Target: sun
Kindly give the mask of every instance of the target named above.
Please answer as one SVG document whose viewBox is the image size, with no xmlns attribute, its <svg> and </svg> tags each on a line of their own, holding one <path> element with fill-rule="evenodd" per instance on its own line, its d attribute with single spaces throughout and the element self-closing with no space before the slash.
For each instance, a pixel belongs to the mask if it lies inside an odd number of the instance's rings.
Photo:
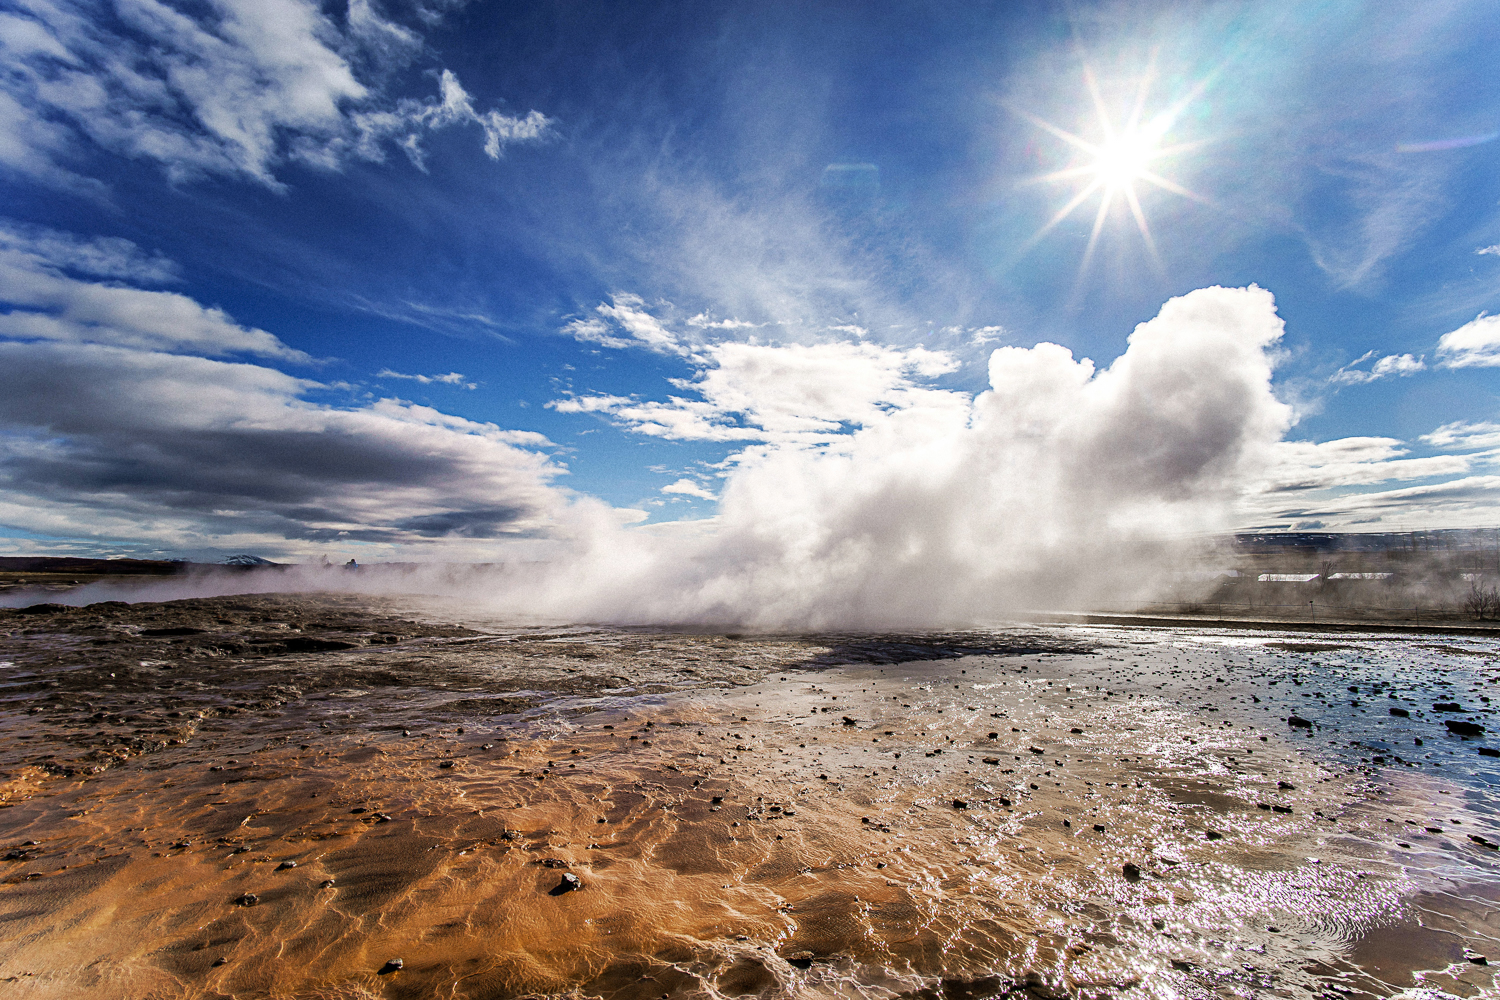
<svg viewBox="0 0 1500 1000">
<path fill-rule="evenodd" d="M 1138 188 L 1144 183 L 1205 204 L 1208 200 L 1163 175 L 1160 165 L 1204 144 L 1200 142 L 1168 144 L 1164 140 L 1182 112 L 1202 90 L 1204 82 L 1193 88 L 1186 97 L 1149 119 L 1143 119 L 1153 73 L 1149 69 L 1141 76 L 1131 109 L 1123 122 L 1118 122 L 1104 100 L 1091 68 L 1084 66 L 1084 76 L 1097 118 L 1098 141 L 1090 141 L 1023 110 L 1017 111 L 1023 118 L 1073 147 L 1078 155 L 1072 166 L 1030 179 L 1024 183 L 1070 182 L 1080 186 L 1071 197 L 1026 244 L 1033 245 L 1097 194 L 1099 201 L 1089 241 L 1080 268 L 1080 276 L 1095 251 L 1105 223 L 1116 203 L 1125 203 L 1154 263 L 1161 266 L 1153 232 L 1140 202 Z"/>
</svg>

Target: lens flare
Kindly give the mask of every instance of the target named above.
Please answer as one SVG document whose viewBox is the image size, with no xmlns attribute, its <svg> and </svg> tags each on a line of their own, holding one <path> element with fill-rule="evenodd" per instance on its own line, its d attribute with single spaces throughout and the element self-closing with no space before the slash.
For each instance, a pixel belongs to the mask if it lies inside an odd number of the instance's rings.
<svg viewBox="0 0 1500 1000">
<path fill-rule="evenodd" d="M 1066 168 L 1029 179 L 1026 183 L 1070 182 L 1081 185 L 1026 244 L 1032 246 L 1097 194 L 1100 200 L 1080 271 L 1080 278 L 1093 256 L 1105 223 L 1118 199 L 1126 204 L 1153 262 L 1161 266 L 1155 239 L 1137 193 L 1138 185 L 1145 183 L 1207 205 L 1207 199 L 1159 173 L 1155 165 L 1201 146 L 1202 142 L 1167 144 L 1163 141 L 1179 116 L 1207 84 L 1207 79 L 1194 86 L 1187 95 L 1160 114 L 1142 121 L 1154 72 L 1149 67 L 1140 79 L 1129 115 L 1119 125 L 1102 96 L 1094 72 L 1085 65 L 1084 77 L 1094 108 L 1100 140 L 1094 143 L 1024 110 L 1017 109 L 1018 115 L 1076 149 L 1082 160 Z"/>
</svg>

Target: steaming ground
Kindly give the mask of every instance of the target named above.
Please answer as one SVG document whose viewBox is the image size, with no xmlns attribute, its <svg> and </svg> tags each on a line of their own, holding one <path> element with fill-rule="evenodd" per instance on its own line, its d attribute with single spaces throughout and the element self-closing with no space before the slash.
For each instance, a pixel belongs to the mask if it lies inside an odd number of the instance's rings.
<svg viewBox="0 0 1500 1000">
<path fill-rule="evenodd" d="M 454 607 L 264 596 L 3 612 L 0 643 L 4 698 L 0 977 L 17 996 L 515 997 L 545 992 L 634 997 L 834 995 L 891 996 L 1387 996 L 1416 988 L 1474 997 L 1496 989 L 1484 956 L 1500 959 L 1500 870 L 1491 742 L 1450 735 L 1449 719 L 1490 728 L 1500 644 L 1491 639 L 1057 626 L 903 635 L 728 635 L 645 629 L 515 626 L 453 615 Z"/>
</svg>

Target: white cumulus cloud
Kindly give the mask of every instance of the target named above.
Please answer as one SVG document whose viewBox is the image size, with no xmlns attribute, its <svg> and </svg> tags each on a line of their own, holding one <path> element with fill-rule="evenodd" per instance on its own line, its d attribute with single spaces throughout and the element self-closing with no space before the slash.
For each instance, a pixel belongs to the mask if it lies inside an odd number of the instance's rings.
<svg viewBox="0 0 1500 1000">
<path fill-rule="evenodd" d="M 717 499 L 716 495 L 692 480 L 685 478 L 681 478 L 673 483 L 661 488 L 662 493 L 690 496 L 712 501 Z"/>
<path fill-rule="evenodd" d="M 21 0 L 0 18 L 0 118 L 6 126 L 0 146 L 0 164 L 47 183 L 85 183 L 67 167 L 86 145 L 161 164 L 175 180 L 210 174 L 241 176 L 276 188 L 276 167 L 289 159 L 334 170 L 351 157 L 380 160 L 389 142 L 422 165 L 422 134 L 433 129 L 468 123 L 482 128 L 486 153 L 497 158 L 506 144 L 536 140 L 547 133 L 551 121 L 537 110 L 518 117 L 491 110 L 479 113 L 453 73 L 443 69 L 436 97 L 392 99 L 382 89 L 389 70 L 409 63 L 422 49 L 413 31 L 380 16 L 368 0 L 352 2 L 342 20 L 311 0 L 211 0 L 194 6 L 155 0 Z"/>
<path fill-rule="evenodd" d="M 1408 354 L 1380 356 L 1367 370 L 1356 367 L 1375 357 L 1376 352 L 1371 351 L 1342 368 L 1331 377 L 1330 381 L 1337 384 L 1362 384 L 1393 376 L 1409 376 L 1426 369 L 1425 358 Z"/>
<path fill-rule="evenodd" d="M 1442 358 L 1442 366 L 1451 368 L 1500 366 L 1500 316 L 1481 314 L 1476 319 L 1453 331 L 1444 335 L 1438 340 L 1437 352 Z"/>
<path fill-rule="evenodd" d="M 699 398 L 671 395 L 664 403 L 609 395 L 584 395 L 549 402 L 558 411 L 606 413 L 620 426 L 639 433 L 680 440 L 744 441 L 755 440 L 821 440 L 870 422 L 889 410 L 948 401 L 950 395 L 926 388 L 918 382 L 952 371 L 957 364 L 946 354 L 921 348 L 899 349 L 864 343 L 843 342 L 814 345 L 765 345 L 731 342 L 702 347 L 691 359 L 699 369 L 696 378 L 673 381 L 678 388 Z"/>
</svg>

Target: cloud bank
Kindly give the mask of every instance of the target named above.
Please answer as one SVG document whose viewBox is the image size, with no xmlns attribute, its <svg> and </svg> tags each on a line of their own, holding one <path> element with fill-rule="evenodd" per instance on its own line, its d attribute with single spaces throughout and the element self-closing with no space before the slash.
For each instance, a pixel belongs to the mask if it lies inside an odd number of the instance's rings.
<svg viewBox="0 0 1500 1000">
<path fill-rule="evenodd" d="M 564 470 L 547 455 L 552 443 L 539 434 L 470 421 L 395 398 L 342 406 L 316 400 L 332 388 L 243 358 L 295 364 L 309 359 L 274 336 L 176 293 L 92 280 L 68 273 L 171 279 L 173 269 L 122 240 L 80 241 L 59 233 L 0 226 L 0 299 L 10 310 L 0 315 L 0 524 L 55 538 L 122 540 L 172 550 L 253 549 L 297 553 L 325 543 L 364 544 L 388 557 L 398 551 L 416 554 L 459 538 L 482 555 L 481 541 L 543 536 L 572 501 L 552 483 Z M 444 383 L 462 383 L 457 375 L 421 378 Z"/>
</svg>

